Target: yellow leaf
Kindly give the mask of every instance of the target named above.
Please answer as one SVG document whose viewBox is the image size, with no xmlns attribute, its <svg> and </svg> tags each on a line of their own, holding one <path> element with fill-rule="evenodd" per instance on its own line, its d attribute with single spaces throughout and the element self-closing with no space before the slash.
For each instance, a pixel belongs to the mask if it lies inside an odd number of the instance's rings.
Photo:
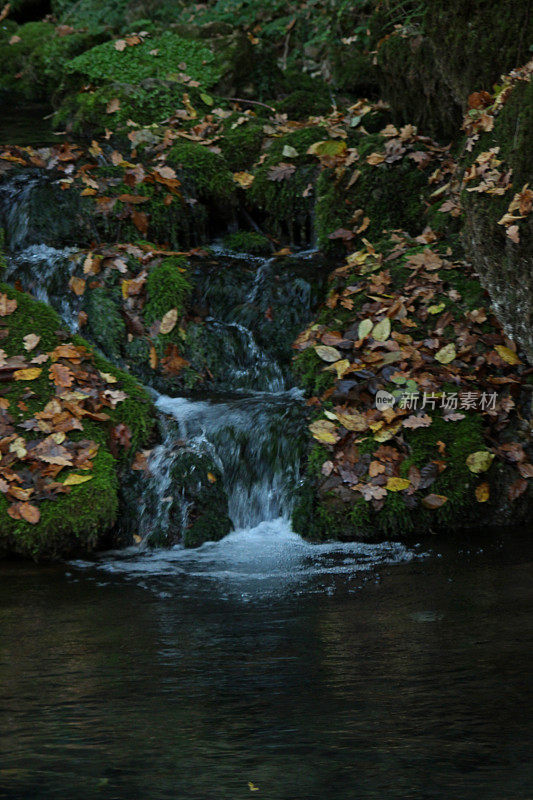
<svg viewBox="0 0 533 800">
<path fill-rule="evenodd" d="M 211 472 L 207 472 L 207 477 L 210 483 L 214 484 L 217 480 L 216 476 Z"/>
<path fill-rule="evenodd" d="M 310 154 L 320 156 L 337 156 L 341 155 L 346 151 L 347 147 L 346 143 L 342 140 L 327 140 L 316 142 L 308 148 L 307 153 Z"/>
<path fill-rule="evenodd" d="M 451 343 L 442 348 L 437 352 L 434 359 L 443 364 L 447 364 L 451 362 L 456 358 L 456 354 L 455 345 Z"/>
<path fill-rule="evenodd" d="M 29 381 L 34 380 L 40 376 L 42 372 L 42 368 L 28 368 L 24 369 L 18 370 L 13 373 L 14 380 L 18 381 Z"/>
<path fill-rule="evenodd" d="M 337 361 L 341 359 L 341 354 L 336 348 L 322 345 L 319 345 L 315 347 L 316 354 L 323 360 L 329 362 L 333 362 Z"/>
<path fill-rule="evenodd" d="M 349 431 L 360 432 L 364 431 L 368 429 L 368 424 L 365 417 L 361 414 L 357 412 L 351 413 L 345 413 L 339 412 L 336 416 L 340 423 Z"/>
<path fill-rule="evenodd" d="M 376 166 L 384 162 L 385 160 L 385 156 L 381 154 L 375 152 L 367 156 L 366 160 L 368 164 Z"/>
<path fill-rule="evenodd" d="M 255 176 L 247 172 L 239 172 L 233 173 L 233 178 L 236 183 L 243 188 L 247 188 L 252 185 L 253 181 L 255 180 Z"/>
<path fill-rule="evenodd" d="M 158 358 L 157 353 L 154 346 L 152 345 L 150 346 L 149 361 L 150 366 L 152 369 L 156 369 L 158 362 Z"/>
<path fill-rule="evenodd" d="M 381 322 L 377 323 L 373 329 L 372 333 L 372 337 L 377 341 L 385 342 L 390 336 L 391 330 L 391 325 L 389 317 L 385 317 Z"/>
<path fill-rule="evenodd" d="M 91 475 L 88 475 L 70 474 L 63 483 L 64 486 L 70 486 L 79 485 L 89 481 L 95 476 Z"/>
<path fill-rule="evenodd" d="M 336 372 L 337 376 L 339 380 L 352 368 L 351 362 L 347 359 L 342 359 L 335 362 L 326 367 L 325 367 L 323 371 L 327 371 Z"/>
<path fill-rule="evenodd" d="M 358 338 L 361 340 L 368 336 L 372 330 L 374 326 L 372 321 L 368 318 L 361 321 L 358 328 Z"/>
<path fill-rule="evenodd" d="M 166 313 L 163 317 L 161 323 L 160 329 L 160 333 L 165 335 L 171 332 L 174 328 L 176 324 L 178 316 L 178 312 L 176 308 L 173 308 Z"/>
<path fill-rule="evenodd" d="M 131 285 L 133 281 L 132 280 L 124 279 L 122 282 L 121 286 L 123 299 L 127 299 L 130 285 Z"/>
<path fill-rule="evenodd" d="M 374 435 L 374 440 L 381 443 L 389 440 L 394 437 L 401 427 L 401 423 L 400 423 L 384 428 L 378 431 Z"/>
<path fill-rule="evenodd" d="M 314 438 L 318 440 L 319 442 L 327 444 L 335 444 L 340 438 L 335 425 L 330 420 L 318 420 L 310 425 L 309 428 Z"/>
<path fill-rule="evenodd" d="M 495 349 L 502 359 L 507 363 L 511 365 L 514 365 L 522 363 L 517 354 L 507 347 L 500 345 L 496 345 Z"/>
<path fill-rule="evenodd" d="M 469 455 L 466 460 L 466 463 L 470 471 L 477 474 L 487 471 L 490 467 L 495 456 L 494 454 L 487 451 L 477 451 Z"/>
<path fill-rule="evenodd" d="M 445 303 L 441 303 L 437 305 L 432 305 L 427 308 L 429 314 L 435 315 L 441 312 L 445 307 Z"/>
<path fill-rule="evenodd" d="M 396 492 L 401 491 L 406 489 L 410 486 L 410 482 L 408 479 L 397 477 L 389 477 L 385 488 L 389 491 Z"/>
<path fill-rule="evenodd" d="M 477 501 L 481 503 L 488 501 L 490 496 L 490 488 L 488 482 L 483 482 L 476 487 L 475 494 Z"/>
</svg>

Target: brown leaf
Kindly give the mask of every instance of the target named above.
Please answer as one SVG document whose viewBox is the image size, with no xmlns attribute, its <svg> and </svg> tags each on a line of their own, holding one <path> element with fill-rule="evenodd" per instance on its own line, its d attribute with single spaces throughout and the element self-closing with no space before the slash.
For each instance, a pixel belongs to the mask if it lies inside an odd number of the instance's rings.
<svg viewBox="0 0 533 800">
<path fill-rule="evenodd" d="M 16 299 L 9 299 L 6 294 L 0 294 L 0 317 L 3 317 L 9 315 L 15 311 L 17 307 L 17 303 Z"/>
<path fill-rule="evenodd" d="M 509 500 L 513 501 L 523 494 L 527 488 L 528 484 L 526 479 L 519 478 L 510 486 L 508 490 L 508 494 Z"/>
<path fill-rule="evenodd" d="M 135 226 L 141 233 L 145 235 L 148 231 L 149 225 L 149 219 L 146 213 L 135 210 L 132 213 L 132 220 Z"/>
<path fill-rule="evenodd" d="M 73 383 L 73 375 L 70 369 L 66 365 L 55 363 L 50 367 L 49 372 L 50 379 L 51 379 L 57 387 L 70 388 Z"/>
<path fill-rule="evenodd" d="M 443 506 L 447 502 L 448 498 L 444 496 L 435 494 L 430 494 L 422 499 L 422 504 L 427 508 L 433 510 L 437 509 Z"/>
<path fill-rule="evenodd" d="M 271 167 L 268 173 L 268 179 L 272 181 L 280 181 L 288 179 L 294 173 L 296 169 L 295 165 L 290 163 L 285 162 L 281 162 Z"/>
</svg>

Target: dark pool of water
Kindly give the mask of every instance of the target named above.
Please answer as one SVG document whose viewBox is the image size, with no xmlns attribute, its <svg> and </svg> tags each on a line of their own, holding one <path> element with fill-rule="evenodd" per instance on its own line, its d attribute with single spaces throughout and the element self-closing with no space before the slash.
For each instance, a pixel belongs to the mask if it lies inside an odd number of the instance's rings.
<svg viewBox="0 0 533 800">
<path fill-rule="evenodd" d="M 59 143 L 62 137 L 54 134 L 54 130 L 51 123 L 51 116 L 53 109 L 47 105 L 30 103 L 21 106 L 12 104 L 6 100 L 0 98 L 0 145 L 9 144 L 23 146 L 29 145 L 35 147 L 46 146 Z"/>
<path fill-rule="evenodd" d="M 292 583 L 285 572 L 273 577 L 227 568 L 199 571 L 192 562 L 176 569 L 111 569 L 108 557 L 102 569 L 69 565 L 37 569 L 26 564 L 3 565 L 0 570 L 0 795 L 1 799 L 232 800 L 253 797 L 275 800 L 345 800 L 431 798 L 446 800 L 500 800 L 532 797 L 530 696 L 528 682 L 533 625 L 529 594 L 533 571 L 531 546 L 521 537 L 505 540 L 498 537 L 468 545 L 437 546 L 428 558 L 361 568 L 345 554 L 338 556 L 348 569 L 305 571 Z"/>
</svg>

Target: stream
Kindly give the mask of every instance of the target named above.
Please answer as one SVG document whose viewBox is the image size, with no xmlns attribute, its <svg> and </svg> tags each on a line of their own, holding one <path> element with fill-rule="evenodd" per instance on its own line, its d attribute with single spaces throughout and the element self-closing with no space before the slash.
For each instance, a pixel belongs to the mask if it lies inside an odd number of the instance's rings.
<svg viewBox="0 0 533 800">
<path fill-rule="evenodd" d="M 411 798 L 490 800 L 530 798 L 531 768 L 527 706 L 528 634 L 533 628 L 526 595 L 532 575 L 532 546 L 518 531 L 511 542 L 498 536 L 403 543 L 307 543 L 291 530 L 290 515 L 304 443 L 305 404 L 289 370 L 291 332 L 305 327 L 316 301 L 316 287 L 304 276 L 312 251 L 286 261 L 230 255 L 214 247 L 212 268 L 197 276 L 198 291 L 211 310 L 198 334 L 200 343 L 220 364 L 210 389 L 201 395 L 173 396 L 153 386 L 162 435 L 149 460 L 150 472 L 136 501 L 141 545 L 54 567 L 9 562 L 0 565 L 0 798 L 8 800 L 93 800 L 236 800 L 254 795 L 272 800 L 405 800 Z M 47 180 L 31 178 L 0 191 L 10 250 L 7 276 L 55 307 L 67 325 L 74 330 L 81 301 L 64 290 L 76 255 L 70 244 L 40 239 L 31 217 L 32 206 Z M 221 477 L 231 529 L 226 537 L 190 550 L 177 543 L 155 547 L 171 526 L 186 530 L 191 507 L 173 473 L 184 442 L 190 453 L 212 459 Z"/>
</svg>

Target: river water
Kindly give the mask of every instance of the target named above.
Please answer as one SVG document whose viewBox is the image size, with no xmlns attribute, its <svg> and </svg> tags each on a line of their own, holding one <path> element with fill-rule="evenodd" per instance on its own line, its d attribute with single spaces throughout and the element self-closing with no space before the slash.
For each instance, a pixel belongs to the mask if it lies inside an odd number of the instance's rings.
<svg viewBox="0 0 533 800">
<path fill-rule="evenodd" d="M 1 799 L 232 800 L 256 796 L 277 800 L 346 800 L 425 798 L 503 800 L 531 797 L 531 720 L 528 711 L 532 616 L 528 598 L 532 575 L 532 547 L 517 534 L 511 542 L 500 538 L 399 549 L 382 546 L 310 549 L 283 533 L 270 530 L 267 543 L 256 531 L 247 550 L 239 550 L 238 532 L 183 559 L 179 550 L 151 555 L 106 555 L 98 562 L 39 568 L 23 563 L 0 567 L 0 731 L 0 795 Z"/>
</svg>

